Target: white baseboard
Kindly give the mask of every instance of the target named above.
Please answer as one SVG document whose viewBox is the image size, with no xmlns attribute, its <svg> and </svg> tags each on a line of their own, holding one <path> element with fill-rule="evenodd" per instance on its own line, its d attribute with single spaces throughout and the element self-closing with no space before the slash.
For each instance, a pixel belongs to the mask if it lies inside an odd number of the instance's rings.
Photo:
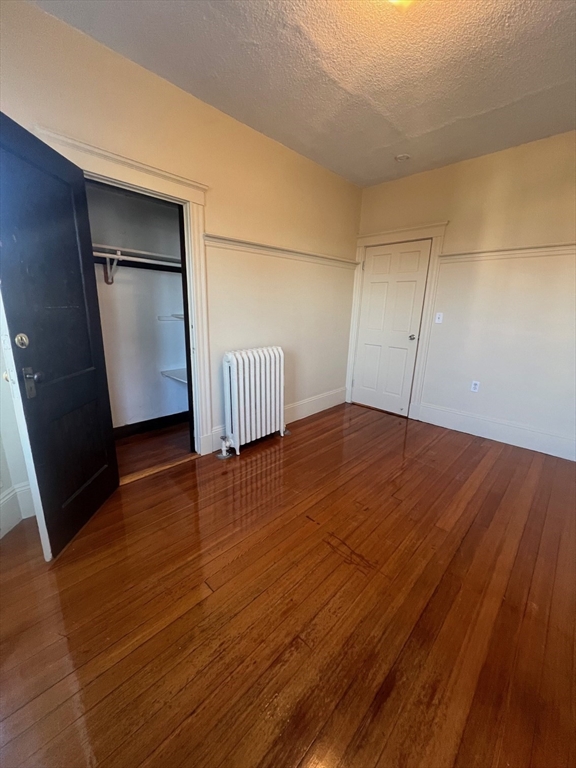
<svg viewBox="0 0 576 768">
<path fill-rule="evenodd" d="M 344 387 L 324 393 L 285 406 L 285 418 L 286 424 L 288 424 L 345 402 L 346 389 Z M 212 434 L 212 451 L 219 451 L 221 448 L 221 437 L 225 431 L 225 427 L 221 425 L 214 428 Z"/>
<path fill-rule="evenodd" d="M 541 432 L 528 427 L 501 420 L 487 418 L 445 407 L 422 403 L 419 407 L 411 407 L 409 417 L 425 422 L 524 448 L 548 454 L 569 460 L 576 461 L 576 441 L 560 435 Z"/>
<path fill-rule="evenodd" d="M 285 405 L 285 419 L 287 424 L 307 417 L 345 402 L 346 389 L 344 387 L 314 396 L 289 405 Z"/>
<path fill-rule="evenodd" d="M 217 449 L 213 447 L 214 441 L 214 436 L 218 431 L 218 443 L 220 443 L 220 436 L 221 432 L 219 430 L 223 429 L 222 427 L 218 427 L 213 430 L 213 433 L 200 436 L 200 446 L 197 450 L 200 455 L 204 455 L 212 453 L 212 452 Z"/>
<path fill-rule="evenodd" d="M 29 483 L 25 482 L 17 485 L 15 487 L 17 491 L 20 510 L 21 515 L 23 519 L 35 516 L 35 511 L 31 489 Z"/>
<path fill-rule="evenodd" d="M 7 489 L 0 494 L 0 538 L 2 537 L 18 524 L 23 518 L 32 517 L 35 513 L 33 505 L 31 490 L 28 483 L 20 483 Z"/>
<path fill-rule="evenodd" d="M 212 435 L 212 451 L 210 452 L 220 451 L 222 446 L 221 437 L 224 433 L 225 429 L 226 428 L 222 425 L 214 428 Z"/>
<path fill-rule="evenodd" d="M 20 512 L 17 493 L 14 487 L 10 487 L 0 495 L 0 539 L 5 535 L 20 522 L 22 518 Z"/>
</svg>

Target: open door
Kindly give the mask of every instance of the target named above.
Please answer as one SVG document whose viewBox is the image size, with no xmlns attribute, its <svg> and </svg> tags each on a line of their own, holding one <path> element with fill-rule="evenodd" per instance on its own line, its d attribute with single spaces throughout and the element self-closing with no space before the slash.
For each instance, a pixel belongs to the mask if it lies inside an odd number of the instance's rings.
<svg viewBox="0 0 576 768">
<path fill-rule="evenodd" d="M 1 290 L 48 535 L 53 555 L 57 555 L 118 486 L 118 472 L 113 437 L 83 171 L 3 114 L 0 114 L 0 268 Z"/>
</svg>

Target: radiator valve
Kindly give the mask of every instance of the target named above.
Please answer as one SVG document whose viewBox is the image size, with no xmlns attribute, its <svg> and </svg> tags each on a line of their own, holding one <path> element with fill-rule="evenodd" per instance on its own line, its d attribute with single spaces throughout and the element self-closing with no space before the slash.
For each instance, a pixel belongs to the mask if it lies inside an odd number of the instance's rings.
<svg viewBox="0 0 576 768">
<path fill-rule="evenodd" d="M 217 453 L 217 459 L 228 459 L 232 457 L 232 455 L 229 450 L 231 444 L 229 439 L 225 435 L 220 438 L 222 442 L 222 449 L 220 453 Z"/>
</svg>

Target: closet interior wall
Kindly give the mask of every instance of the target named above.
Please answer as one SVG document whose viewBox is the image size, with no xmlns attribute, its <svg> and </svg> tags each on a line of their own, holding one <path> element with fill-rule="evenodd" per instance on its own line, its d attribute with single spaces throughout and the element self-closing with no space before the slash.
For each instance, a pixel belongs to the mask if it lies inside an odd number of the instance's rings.
<svg viewBox="0 0 576 768">
<path fill-rule="evenodd" d="M 88 180 L 87 189 L 89 212 L 95 255 L 99 263 L 95 265 L 109 389 L 114 427 L 118 428 L 189 411 L 181 252 L 180 209 L 176 204 Z"/>
</svg>

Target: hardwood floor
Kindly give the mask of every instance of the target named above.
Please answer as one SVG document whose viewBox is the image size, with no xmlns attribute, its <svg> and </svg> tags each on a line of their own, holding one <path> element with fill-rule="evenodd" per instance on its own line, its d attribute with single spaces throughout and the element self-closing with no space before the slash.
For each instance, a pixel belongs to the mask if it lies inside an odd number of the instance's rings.
<svg viewBox="0 0 576 768">
<path fill-rule="evenodd" d="M 120 488 L 53 565 L 44 565 L 30 519 L 1 541 L 1 765 L 76 768 L 81 766 L 223 768 L 375 768 L 512 767 L 567 768 L 576 764 L 574 736 L 574 643 L 576 607 L 574 465 L 559 459 L 353 406 L 340 406 L 291 425 L 291 437 L 267 439 L 226 463 L 209 456 Z"/>
<path fill-rule="evenodd" d="M 165 467 L 190 458 L 190 431 L 188 422 L 169 427 L 155 430 L 116 440 L 116 447 L 120 478 L 138 475 L 138 479 L 152 468 Z"/>
</svg>

